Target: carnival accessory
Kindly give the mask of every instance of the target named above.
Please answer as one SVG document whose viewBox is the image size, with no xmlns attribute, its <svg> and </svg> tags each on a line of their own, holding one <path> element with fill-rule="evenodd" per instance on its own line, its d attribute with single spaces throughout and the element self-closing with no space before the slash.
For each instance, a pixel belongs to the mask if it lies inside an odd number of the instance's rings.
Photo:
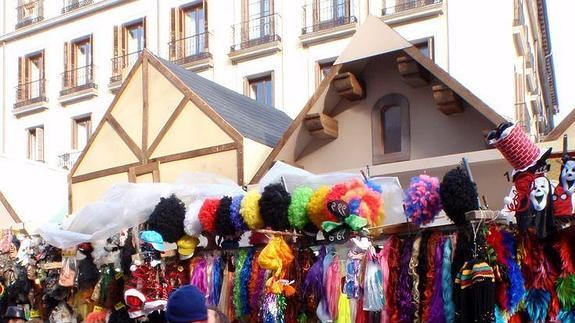
<svg viewBox="0 0 575 323">
<path fill-rule="evenodd" d="M 164 244 L 164 242 L 161 235 L 157 232 L 153 231 L 142 231 L 140 234 L 140 238 L 143 242 L 151 244 L 156 250 L 161 252 L 165 251 Z"/>
<path fill-rule="evenodd" d="M 178 240 L 177 244 L 178 248 L 178 252 L 180 256 L 180 260 L 183 260 L 191 258 L 194 254 L 195 249 L 199 243 L 199 239 L 196 237 L 192 237 L 188 235 L 184 236 Z"/>
<path fill-rule="evenodd" d="M 185 234 L 183 222 L 185 217 L 186 209 L 184 203 L 174 195 L 167 198 L 161 198 L 159 203 L 155 207 L 147 222 L 150 230 L 158 232 L 162 237 L 164 241 L 175 243 L 179 238 Z"/>
</svg>

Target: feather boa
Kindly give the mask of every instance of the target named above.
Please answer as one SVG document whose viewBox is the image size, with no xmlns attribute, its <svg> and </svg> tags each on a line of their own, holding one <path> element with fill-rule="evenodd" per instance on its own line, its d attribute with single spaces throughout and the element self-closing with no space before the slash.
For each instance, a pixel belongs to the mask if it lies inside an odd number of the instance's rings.
<svg viewBox="0 0 575 323">
<path fill-rule="evenodd" d="M 567 311 L 571 311 L 575 305 L 575 274 L 569 274 L 564 277 L 559 278 L 557 281 L 557 289 L 556 287 L 557 296 L 561 304 L 562 309 Z"/>
<path fill-rule="evenodd" d="M 518 310 L 519 304 L 523 301 L 526 292 L 524 278 L 521 272 L 521 269 L 516 259 L 517 255 L 515 239 L 512 233 L 506 231 L 502 231 L 503 242 L 506 252 L 506 264 L 508 269 L 509 283 L 509 309 L 511 316 Z"/>
<path fill-rule="evenodd" d="M 545 318 L 547 317 L 547 313 L 549 308 L 551 297 L 550 293 L 544 290 L 540 289 L 531 289 L 527 291 L 525 303 L 525 307 L 528 314 L 532 321 L 536 323 L 541 322 L 545 322 Z"/>
<path fill-rule="evenodd" d="M 434 265 L 433 269 L 434 273 L 433 288 L 433 292 L 430 304 L 429 322 L 445 322 L 444 309 L 443 299 L 442 280 L 443 282 L 442 272 L 443 248 L 444 250 L 445 239 L 441 238 L 435 249 L 434 261 Z"/>
<path fill-rule="evenodd" d="M 557 320 L 563 323 L 575 323 L 575 311 L 573 310 L 561 310 L 557 318 Z"/>
<path fill-rule="evenodd" d="M 441 277 L 442 275 L 443 308 L 444 306 L 445 319 L 446 323 L 450 323 L 454 322 L 455 316 L 455 307 L 452 296 L 453 280 L 451 272 L 452 251 L 452 247 L 451 238 L 447 237 L 445 241 L 443 253 L 442 268 Z"/>
<path fill-rule="evenodd" d="M 252 261 L 252 265 L 251 272 L 248 289 L 249 300 L 249 304 L 252 315 L 257 314 L 260 307 L 261 301 L 261 297 L 263 296 L 263 292 L 265 288 L 265 270 L 260 267 L 257 261 Z M 253 256 L 257 259 L 259 252 Z"/>
<path fill-rule="evenodd" d="M 412 322 L 415 314 L 415 309 L 412 292 L 412 278 L 409 274 L 409 262 L 410 264 L 414 240 L 409 238 L 404 241 L 401 255 L 399 279 L 397 288 L 398 292 L 398 297 L 397 302 L 401 309 L 399 316 L 400 322 Z"/>
<path fill-rule="evenodd" d="M 326 253 L 325 248 L 322 248 L 318 257 L 315 263 L 311 267 L 308 272 L 305 278 L 302 288 L 302 294 L 305 299 L 307 308 L 309 312 L 314 312 L 318 306 L 323 294 L 323 261 Z"/>
</svg>

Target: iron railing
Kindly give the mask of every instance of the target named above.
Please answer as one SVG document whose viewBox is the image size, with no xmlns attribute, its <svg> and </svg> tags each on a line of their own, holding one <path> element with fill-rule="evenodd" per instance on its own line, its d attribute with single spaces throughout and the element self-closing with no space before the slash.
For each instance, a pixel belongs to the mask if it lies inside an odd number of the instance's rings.
<svg viewBox="0 0 575 323">
<path fill-rule="evenodd" d="M 63 6 L 61 11 L 62 13 L 63 14 L 70 11 L 80 8 L 87 5 L 93 4 L 93 0 L 63 0 Z"/>
<path fill-rule="evenodd" d="M 130 69 L 134 64 L 137 60 L 142 51 L 138 51 L 115 57 L 112 58 L 112 75 L 110 79 L 110 83 L 118 82 L 122 80 L 122 76 L 124 71 Z"/>
<path fill-rule="evenodd" d="M 62 168 L 63 169 L 70 170 L 73 166 L 82 152 L 82 150 L 75 150 L 59 155 L 58 158 L 58 167 Z"/>
<path fill-rule="evenodd" d="M 177 64 L 186 64 L 194 61 L 212 57 L 211 53 L 209 51 L 209 41 L 211 34 L 208 32 L 204 32 L 179 39 L 169 43 L 170 49 L 170 59 Z"/>
<path fill-rule="evenodd" d="M 306 34 L 323 30 L 335 28 L 335 27 L 352 23 L 356 23 L 357 19 L 355 15 L 355 0 L 321 0 L 305 5 L 303 8 L 303 21 L 302 34 Z"/>
<path fill-rule="evenodd" d="M 46 79 L 40 79 L 38 80 L 32 81 L 24 83 L 20 83 L 16 88 L 16 103 L 14 104 L 14 108 L 18 108 L 26 105 L 33 104 L 33 103 L 46 101 L 45 87 Z"/>
<path fill-rule="evenodd" d="M 17 8 L 17 20 L 16 29 L 21 28 L 40 21 L 43 20 L 43 0 L 19 0 Z"/>
<path fill-rule="evenodd" d="M 423 7 L 434 4 L 442 3 L 443 0 L 383 0 L 383 6 L 382 15 L 384 16 L 402 12 L 414 9 Z"/>
<path fill-rule="evenodd" d="M 234 25 L 232 27 L 232 41 L 231 52 L 235 51 L 277 41 L 281 41 L 280 30 L 281 32 L 281 17 L 278 13 L 274 14 L 265 15 L 250 19 Z"/>
<path fill-rule="evenodd" d="M 62 75 L 62 89 L 60 92 L 61 96 L 69 94 L 86 89 L 91 88 L 97 88 L 97 86 L 94 82 L 94 65 L 87 65 L 81 67 L 75 68 L 65 71 Z"/>
</svg>

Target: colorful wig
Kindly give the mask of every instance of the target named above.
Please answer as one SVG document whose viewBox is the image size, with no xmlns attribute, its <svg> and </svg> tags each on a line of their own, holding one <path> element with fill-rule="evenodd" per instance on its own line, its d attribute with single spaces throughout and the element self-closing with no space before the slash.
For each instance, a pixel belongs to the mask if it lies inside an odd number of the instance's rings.
<svg viewBox="0 0 575 323">
<path fill-rule="evenodd" d="M 210 198 L 205 200 L 204 200 L 203 204 L 199 212 L 198 216 L 204 231 L 204 232 L 209 233 L 214 233 L 215 231 L 216 214 L 220 204 L 220 199 Z"/>
<path fill-rule="evenodd" d="M 318 229 L 322 229 L 322 223 L 325 221 L 337 221 L 333 215 L 326 211 L 326 198 L 331 189 L 327 186 L 321 186 L 315 190 L 313 194 L 310 198 L 307 206 L 307 210 L 309 219 Z"/>
<path fill-rule="evenodd" d="M 290 225 L 294 228 L 298 230 L 302 230 L 309 221 L 307 210 L 307 205 L 314 193 L 310 187 L 305 186 L 301 186 L 296 188 L 293 192 L 291 196 L 291 202 L 288 209 L 288 218 Z"/>
<path fill-rule="evenodd" d="M 423 174 L 412 178 L 409 189 L 405 193 L 404 201 L 405 213 L 408 219 L 413 223 L 417 225 L 427 224 L 433 221 L 433 220 L 441 210 L 441 198 L 439 192 L 439 180 L 440 179 Z"/>
<path fill-rule="evenodd" d="M 263 219 L 260 214 L 259 203 L 261 196 L 259 192 L 255 190 L 247 192 L 241 202 L 241 206 L 240 213 L 245 223 L 251 231 L 252 230 L 261 229 L 264 225 Z"/>
</svg>

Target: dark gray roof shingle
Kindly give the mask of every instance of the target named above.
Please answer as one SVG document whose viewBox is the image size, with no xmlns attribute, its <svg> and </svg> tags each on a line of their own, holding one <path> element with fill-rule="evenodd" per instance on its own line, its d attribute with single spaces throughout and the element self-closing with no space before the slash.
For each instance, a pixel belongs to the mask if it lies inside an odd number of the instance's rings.
<svg viewBox="0 0 575 323">
<path fill-rule="evenodd" d="M 170 70 L 191 90 L 200 97 L 217 113 L 234 128 L 245 137 L 274 148 L 293 120 L 284 112 L 272 107 L 259 102 L 216 83 L 167 60 L 158 57 L 158 59 Z"/>
</svg>

